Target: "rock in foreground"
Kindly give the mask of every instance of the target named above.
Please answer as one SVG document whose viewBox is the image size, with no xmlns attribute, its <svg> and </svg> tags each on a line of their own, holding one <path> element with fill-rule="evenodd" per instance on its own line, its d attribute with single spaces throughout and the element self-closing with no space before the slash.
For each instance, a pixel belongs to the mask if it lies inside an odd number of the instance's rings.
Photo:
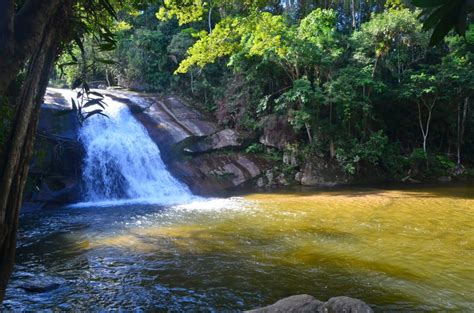
<svg viewBox="0 0 474 313">
<path fill-rule="evenodd" d="M 342 296 L 343 297 L 334 297 L 325 302 L 320 301 L 309 295 L 296 295 L 281 300 L 269 306 L 248 311 L 246 312 L 255 313 L 281 313 L 285 312 L 294 313 L 366 313 L 371 313 L 374 311 L 367 304 L 360 300 Z"/>
</svg>

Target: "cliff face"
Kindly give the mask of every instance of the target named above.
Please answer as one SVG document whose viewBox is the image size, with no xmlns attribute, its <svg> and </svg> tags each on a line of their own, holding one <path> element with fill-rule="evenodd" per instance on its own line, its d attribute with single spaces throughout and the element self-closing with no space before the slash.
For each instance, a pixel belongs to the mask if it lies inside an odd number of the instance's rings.
<svg viewBox="0 0 474 313">
<path fill-rule="evenodd" d="M 268 166 L 267 162 L 260 157 L 244 152 L 249 139 L 234 130 L 219 130 L 216 124 L 195 110 L 176 98 L 171 97 L 163 99 L 130 92 L 100 90 L 103 94 L 127 104 L 138 121 L 142 123 L 155 143 L 159 146 L 162 158 L 172 174 L 190 187 L 193 192 L 200 195 L 214 195 L 250 182 L 262 174 Z M 81 201 L 81 178 L 84 150 L 78 138 L 80 126 L 74 113 L 66 113 L 71 108 L 68 99 L 64 99 L 62 93 L 49 88 L 42 107 L 34 155 L 31 166 L 25 201 L 29 203 L 65 204 Z"/>
<path fill-rule="evenodd" d="M 245 149 L 249 141 L 245 135 L 230 129 L 219 130 L 216 124 L 178 98 L 173 97 L 161 98 L 150 96 L 139 96 L 135 94 L 121 91 L 110 94 L 116 100 L 122 101 L 128 104 L 137 119 L 144 125 L 151 137 L 159 147 L 164 161 L 173 175 L 188 185 L 194 193 L 202 195 L 214 195 L 226 190 L 250 183 L 264 172 L 269 166 L 268 162 L 263 158 L 253 154 L 246 153 Z"/>
</svg>

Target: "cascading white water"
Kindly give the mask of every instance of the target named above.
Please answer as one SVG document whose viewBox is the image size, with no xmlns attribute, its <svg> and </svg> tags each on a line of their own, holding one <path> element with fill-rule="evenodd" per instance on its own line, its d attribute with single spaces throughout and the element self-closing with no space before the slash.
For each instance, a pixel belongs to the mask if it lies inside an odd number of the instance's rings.
<svg viewBox="0 0 474 313">
<path fill-rule="evenodd" d="M 83 171 L 85 200 L 89 202 L 115 202 L 119 200 L 143 202 L 150 202 L 162 204 L 174 204 L 187 202 L 195 198 L 187 187 L 181 183 L 169 173 L 161 158 L 160 151 L 157 146 L 152 140 L 144 127 L 134 118 L 126 105 L 107 97 L 103 100 L 107 105 L 105 113 L 109 118 L 97 115 L 86 120 L 80 131 L 79 137 L 85 148 L 86 154 Z"/>
</svg>

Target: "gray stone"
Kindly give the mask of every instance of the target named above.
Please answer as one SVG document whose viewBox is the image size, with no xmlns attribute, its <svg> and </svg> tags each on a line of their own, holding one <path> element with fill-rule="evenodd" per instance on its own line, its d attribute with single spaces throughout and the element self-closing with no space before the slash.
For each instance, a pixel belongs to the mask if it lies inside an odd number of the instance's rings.
<svg viewBox="0 0 474 313">
<path fill-rule="evenodd" d="M 234 130 L 230 129 L 225 129 L 205 137 L 191 144 L 185 148 L 185 152 L 190 153 L 201 153 L 210 152 L 218 150 L 236 148 L 241 148 L 244 140 L 238 132 Z"/>
<path fill-rule="evenodd" d="M 283 150 L 287 145 L 296 141 L 296 135 L 292 127 L 288 122 L 288 119 L 286 115 L 281 115 L 273 114 L 268 116 L 267 116 L 262 120 L 263 130 L 263 134 L 260 138 L 260 141 L 263 145 Z"/>
<path fill-rule="evenodd" d="M 325 303 L 320 301 L 309 295 L 304 294 L 302 295 L 298 295 L 285 298 L 271 305 L 257 309 L 251 310 L 245 312 L 258 313 L 281 313 L 285 312 L 294 313 L 374 313 L 373 309 L 361 300 L 343 296 L 331 298 Z"/>
<path fill-rule="evenodd" d="M 298 295 L 285 298 L 269 306 L 257 309 L 251 310 L 245 312 L 256 313 L 304 313 L 321 312 L 324 305 L 324 303 L 320 301 L 309 295 Z"/>
<path fill-rule="evenodd" d="M 268 182 L 268 185 L 272 185 L 273 184 L 274 176 L 273 172 L 270 170 L 268 170 L 265 174 L 266 177 Z"/>
<path fill-rule="evenodd" d="M 301 179 L 301 184 L 307 186 L 333 186 L 343 184 L 348 182 L 349 180 L 347 176 L 338 165 L 334 162 L 329 162 L 321 158 L 317 157 L 313 157 L 307 161 L 303 168 L 303 173 Z"/>
<path fill-rule="evenodd" d="M 364 302 L 358 299 L 351 298 L 349 297 L 342 296 L 338 297 L 334 297 L 328 300 L 324 305 L 324 312 L 331 313 L 374 313 L 373 309 Z"/>
<path fill-rule="evenodd" d="M 265 187 L 266 183 L 265 184 L 265 179 L 262 177 L 260 177 L 257 181 L 257 187 L 261 188 Z"/>
<path fill-rule="evenodd" d="M 292 166 L 298 166 L 298 164 L 295 153 L 293 152 L 285 151 L 283 155 L 283 163 Z"/>
<path fill-rule="evenodd" d="M 282 173 L 277 176 L 277 181 L 279 185 L 286 186 L 290 185 L 284 173 Z"/>
<path fill-rule="evenodd" d="M 295 175 L 295 178 L 294 178 L 296 182 L 301 183 L 303 176 L 303 172 L 299 171 L 301 172 L 297 172 Z"/>
</svg>

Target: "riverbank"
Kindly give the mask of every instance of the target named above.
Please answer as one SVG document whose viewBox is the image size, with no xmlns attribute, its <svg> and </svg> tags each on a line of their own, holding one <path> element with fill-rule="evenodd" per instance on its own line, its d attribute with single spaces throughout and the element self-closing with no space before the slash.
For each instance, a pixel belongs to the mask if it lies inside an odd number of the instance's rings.
<svg viewBox="0 0 474 313">
<path fill-rule="evenodd" d="M 356 174 L 346 173 L 337 160 L 308 153 L 305 147 L 296 148 L 293 144 L 294 137 L 289 135 L 279 120 L 268 121 L 267 126 L 260 132 L 245 132 L 220 127 L 210 116 L 189 103 L 175 96 L 137 93 L 120 89 L 113 90 L 97 90 L 111 99 L 128 105 L 133 115 L 145 128 L 153 141 L 159 146 L 164 163 L 173 175 L 190 187 L 194 193 L 202 195 L 219 195 L 238 190 L 256 189 L 260 190 L 285 188 L 289 186 L 299 186 L 332 187 L 344 185 L 384 184 L 388 182 L 399 184 L 401 182 L 411 185 L 430 183 L 445 183 L 472 180 L 471 170 L 456 171 L 452 164 L 446 163 L 444 169 L 438 169 L 429 175 L 422 171 L 419 163 L 409 166 L 406 173 L 394 171 L 388 171 L 381 166 L 362 165 Z M 49 89 L 42 111 L 34 155 L 25 197 L 27 202 L 62 204 L 80 201 L 84 149 L 78 137 L 79 125 L 73 113 L 65 114 L 59 113 L 71 108 L 67 101 L 70 91 L 62 89 Z"/>
</svg>

